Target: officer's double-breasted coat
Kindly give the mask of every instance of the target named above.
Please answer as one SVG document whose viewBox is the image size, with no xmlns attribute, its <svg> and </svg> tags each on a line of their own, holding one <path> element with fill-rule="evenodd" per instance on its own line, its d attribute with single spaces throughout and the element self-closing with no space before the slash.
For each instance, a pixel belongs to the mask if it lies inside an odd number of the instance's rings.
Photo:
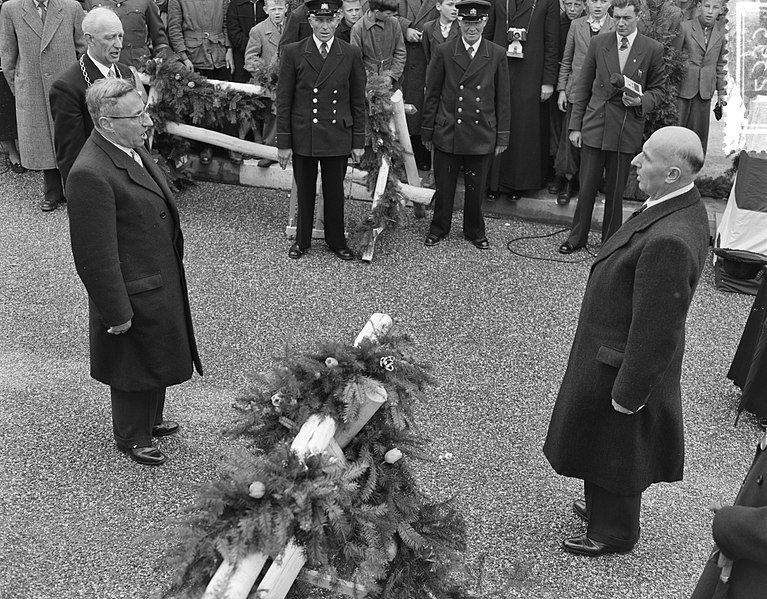
<svg viewBox="0 0 767 599">
<path fill-rule="evenodd" d="M 446 43 L 439 47 L 428 69 L 421 136 L 424 142 L 431 142 L 442 152 L 461 155 L 489 155 L 499 146 L 508 146 L 510 123 L 509 77 L 504 49 L 482 38 L 474 59 L 470 58 L 462 38 L 458 37 L 454 42 Z"/>
<path fill-rule="evenodd" d="M 323 60 L 312 36 L 303 40 L 288 45 L 281 49 L 280 60 L 279 85 L 277 89 L 277 147 L 281 149 L 292 149 L 296 154 L 314 157 L 345 156 L 350 154 L 352 149 L 362 149 L 364 145 L 366 112 L 365 103 L 366 74 L 359 49 L 337 38 L 333 42 L 327 57 Z"/>
</svg>

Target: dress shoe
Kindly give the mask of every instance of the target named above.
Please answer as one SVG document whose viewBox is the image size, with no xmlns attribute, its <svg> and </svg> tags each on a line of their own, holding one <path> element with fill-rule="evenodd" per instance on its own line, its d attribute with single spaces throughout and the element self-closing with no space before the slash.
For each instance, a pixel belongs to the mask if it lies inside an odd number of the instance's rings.
<svg viewBox="0 0 767 599">
<path fill-rule="evenodd" d="M 558 249 L 559 253 L 568 255 L 573 253 L 577 250 L 582 248 L 576 248 L 568 241 L 560 245 Z"/>
<path fill-rule="evenodd" d="M 585 533 L 580 535 L 566 539 L 562 543 L 563 548 L 570 553 L 592 557 L 597 557 L 614 553 L 621 554 L 630 552 L 634 547 L 618 547 L 592 540 Z"/>
<path fill-rule="evenodd" d="M 509 192 L 508 191 L 507 197 L 509 201 L 515 202 L 521 199 L 522 196 L 520 191 L 513 190 Z"/>
<path fill-rule="evenodd" d="M 211 147 L 206 147 L 200 152 L 199 156 L 199 160 L 201 164 L 205 165 L 209 165 L 212 160 L 212 156 L 213 152 Z"/>
<path fill-rule="evenodd" d="M 22 174 L 24 173 L 28 170 L 19 163 L 16 163 L 12 162 L 10 166 L 11 169 L 13 173 Z"/>
<path fill-rule="evenodd" d="M 588 523 L 589 519 L 587 513 L 586 502 L 582 500 L 575 500 L 572 505 L 574 513 L 585 522 Z"/>
<path fill-rule="evenodd" d="M 550 194 L 555 195 L 559 194 L 563 188 L 565 184 L 565 177 L 558 176 L 548 183 L 547 190 Z"/>
<path fill-rule="evenodd" d="M 470 239 L 467 237 L 468 240 L 477 248 L 481 250 L 490 250 L 489 240 L 485 237 L 478 239 Z"/>
<path fill-rule="evenodd" d="M 151 446 L 147 447 L 134 447 L 130 448 L 120 448 L 120 450 L 133 460 L 140 464 L 154 466 L 162 464 L 167 460 L 167 457 L 160 451 L 156 448 Z"/>
<path fill-rule="evenodd" d="M 162 437 L 171 435 L 176 433 L 179 429 L 179 425 L 176 421 L 165 420 L 161 424 L 153 426 L 152 433 L 152 437 Z"/>
<path fill-rule="evenodd" d="M 43 212 L 50 212 L 56 210 L 58 203 L 55 199 L 49 198 L 44 198 L 41 203 L 40 207 Z"/>
<path fill-rule="evenodd" d="M 429 234 L 426 238 L 424 242 L 424 245 L 428 247 L 432 247 L 436 245 L 441 241 L 442 237 L 439 236 L 434 234 Z"/>
<path fill-rule="evenodd" d="M 347 247 L 343 247 L 341 248 L 332 248 L 333 253 L 342 260 L 347 261 L 354 260 L 355 257 L 353 252 Z"/>
<path fill-rule="evenodd" d="M 488 190 L 486 196 L 487 201 L 490 203 L 496 202 L 501 193 L 497 190 Z"/>
<path fill-rule="evenodd" d="M 239 165 L 243 163 L 243 155 L 239 152 L 231 150 L 229 150 L 228 155 L 229 153 L 229 158 L 232 163 L 235 164 Z"/>
<path fill-rule="evenodd" d="M 565 184 L 562 188 L 557 195 L 557 201 L 556 199 L 558 205 L 568 205 L 573 194 L 572 191 L 572 180 L 566 180 Z"/>
<path fill-rule="evenodd" d="M 258 160 L 257 165 L 259 167 L 264 168 L 268 168 L 274 164 L 278 163 L 277 162 L 269 159 L 261 158 L 263 159 Z"/>
<path fill-rule="evenodd" d="M 302 257 L 306 253 L 307 249 L 301 249 L 298 244 L 299 243 L 294 243 L 290 248 L 288 254 L 289 258 L 294 259 L 298 259 Z"/>
</svg>

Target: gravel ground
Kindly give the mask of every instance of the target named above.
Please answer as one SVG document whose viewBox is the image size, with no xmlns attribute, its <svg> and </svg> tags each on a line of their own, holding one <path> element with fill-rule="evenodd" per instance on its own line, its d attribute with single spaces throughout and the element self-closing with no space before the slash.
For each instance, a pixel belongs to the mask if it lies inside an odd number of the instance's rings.
<svg viewBox="0 0 767 599">
<path fill-rule="evenodd" d="M 510 598 L 688 598 L 711 546 L 709 500 L 732 500 L 747 469 L 759 432 L 750 416 L 733 429 L 738 392 L 725 377 L 753 298 L 716 292 L 708 265 L 689 316 L 683 387 L 688 452 L 685 482 L 653 486 L 644 496 L 641 540 L 631 555 L 590 560 L 562 552 L 561 539 L 584 529 L 569 507 L 581 493 L 581 482 L 554 475 L 541 450 L 552 405 L 565 367 L 590 261 L 566 264 L 517 257 L 506 250 L 506 241 L 520 235 L 548 235 L 557 229 L 537 224 L 488 220 L 491 250 L 482 254 L 461 238 L 459 219 L 451 239 L 430 250 L 421 244 L 428 225 L 408 214 L 400 230 L 382 236 L 373 264 L 341 263 L 318 243 L 302 261 L 289 261 L 283 232 L 287 214 L 287 194 L 205 183 L 178 197 L 185 233 L 191 302 L 206 375 L 170 390 L 166 416 L 182 422 L 182 434 L 158 443 L 169 456 L 168 464 L 154 469 L 139 466 L 117 453 L 112 440 L 107 388 L 89 378 L 85 293 L 75 273 L 69 248 L 66 209 L 43 215 L 37 207 L 43 190 L 40 173 L 0 174 L 0 298 L 0 599 L 149 598 L 168 585 L 170 574 L 162 563 L 170 523 L 194 498 L 194 483 L 214 478 L 221 459 L 234 449 L 219 433 L 232 417 L 231 402 L 251 374 L 267 368 L 286 340 L 303 349 L 320 340 L 352 340 L 371 312 L 388 312 L 414 337 L 416 354 L 432 364 L 439 383 L 420 412 L 423 432 L 433 439 L 434 454 L 453 454 L 436 464 L 417 465 L 425 488 L 436 497 L 456 496 L 466 514 L 470 536 L 469 562 L 485 559 L 479 590 L 501 590 Z M 520 242 L 516 249 L 545 258 L 557 258 L 558 237 Z M 347 223 L 355 222 L 369 208 L 363 203 L 349 203 Z"/>
</svg>

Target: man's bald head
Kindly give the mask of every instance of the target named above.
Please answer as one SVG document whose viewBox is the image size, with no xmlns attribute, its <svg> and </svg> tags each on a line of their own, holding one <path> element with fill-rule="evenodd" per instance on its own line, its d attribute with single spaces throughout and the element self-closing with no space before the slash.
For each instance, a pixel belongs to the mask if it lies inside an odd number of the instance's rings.
<svg viewBox="0 0 767 599">
<path fill-rule="evenodd" d="M 633 159 L 632 163 L 637 169 L 637 175 L 640 189 L 649 195 L 652 200 L 691 184 L 703 165 L 704 155 L 701 142 L 697 134 L 686 128 L 674 126 L 658 129 L 643 145 L 642 152 Z"/>
</svg>

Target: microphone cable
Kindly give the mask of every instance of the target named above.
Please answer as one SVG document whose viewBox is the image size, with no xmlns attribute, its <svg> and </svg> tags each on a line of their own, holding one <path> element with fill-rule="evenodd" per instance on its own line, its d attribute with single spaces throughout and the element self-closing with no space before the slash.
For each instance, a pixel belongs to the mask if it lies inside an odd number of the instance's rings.
<svg viewBox="0 0 767 599">
<path fill-rule="evenodd" d="M 584 248 L 588 256 L 581 259 L 571 260 L 559 258 L 552 258 L 544 257 L 539 254 L 527 254 L 519 251 L 512 248 L 512 245 L 520 241 L 540 239 L 546 239 L 569 231 L 569 228 L 562 228 L 548 234 L 534 235 L 529 235 L 516 237 L 507 242 L 506 246 L 508 251 L 514 255 L 521 257 L 539 261 L 543 261 L 567 264 L 576 264 L 586 262 L 597 256 L 598 246 L 591 246 L 597 249 L 593 253 L 587 244 Z"/>
</svg>

